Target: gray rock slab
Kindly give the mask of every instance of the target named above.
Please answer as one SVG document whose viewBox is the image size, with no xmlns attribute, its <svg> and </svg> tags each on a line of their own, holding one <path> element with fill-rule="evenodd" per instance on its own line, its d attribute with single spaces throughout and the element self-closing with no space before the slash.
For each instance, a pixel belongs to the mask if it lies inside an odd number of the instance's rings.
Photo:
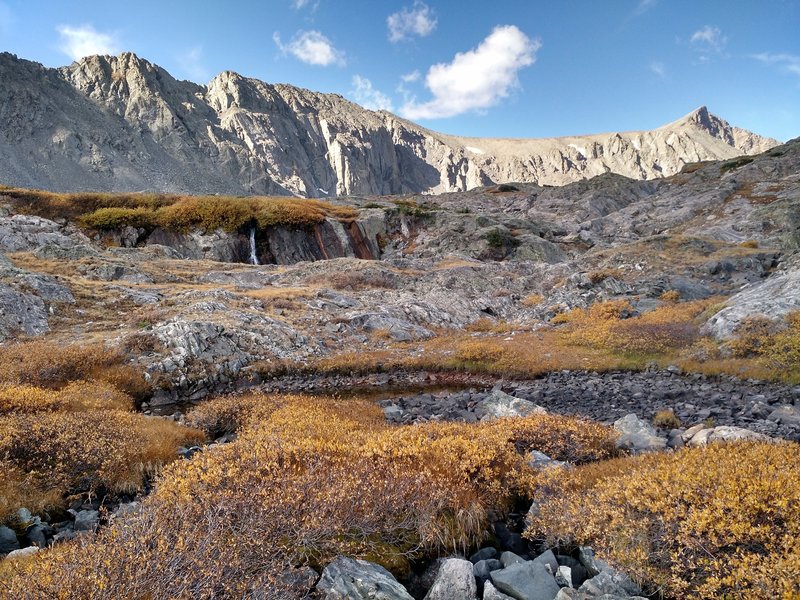
<svg viewBox="0 0 800 600">
<path fill-rule="evenodd" d="M 560 589 L 553 576 L 549 574 L 542 563 L 529 561 L 524 563 L 518 563 L 491 574 L 492 583 L 497 589 L 517 600 L 554 600 Z"/>
<path fill-rule="evenodd" d="M 0 526 L 0 554 L 7 554 L 20 548 L 16 533 L 11 529 L 4 526 Z"/>
<path fill-rule="evenodd" d="M 545 414 L 546 410 L 542 407 L 530 401 L 514 397 L 499 390 L 493 390 L 491 395 L 477 404 L 475 409 L 481 420 L 487 420 L 501 418 L 507 418 L 522 417 L 534 414 Z"/>
<path fill-rule="evenodd" d="M 619 437 L 617 441 L 617 447 L 628 450 L 633 454 L 662 450 L 666 448 L 667 443 L 667 439 L 657 435 L 653 426 L 642 420 L 633 412 L 614 422 L 614 429 L 619 433 Z"/>
<path fill-rule="evenodd" d="M 515 599 L 501 592 L 488 580 L 485 584 L 482 598 L 485 600 L 515 600 Z"/>
<path fill-rule="evenodd" d="M 444 561 L 440 568 L 433 585 L 425 596 L 425 600 L 475 600 L 477 596 L 477 587 L 475 577 L 473 573 L 473 564 L 467 560 L 455 558 L 451 558 Z"/>
<path fill-rule="evenodd" d="M 316 588 L 321 597 L 327 600 L 413 600 L 413 598 L 389 571 L 379 565 L 363 560 L 340 556 L 332 561 L 324 570 Z"/>
<path fill-rule="evenodd" d="M 795 427 L 800 427 L 800 407 L 792 405 L 782 405 L 771 412 L 768 417 L 768 420 Z"/>
</svg>

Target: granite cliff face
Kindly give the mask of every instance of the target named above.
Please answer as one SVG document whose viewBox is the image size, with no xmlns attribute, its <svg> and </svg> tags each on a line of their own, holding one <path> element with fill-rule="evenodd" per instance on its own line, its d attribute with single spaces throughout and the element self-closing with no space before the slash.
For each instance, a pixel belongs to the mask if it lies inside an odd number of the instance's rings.
<svg viewBox="0 0 800 600">
<path fill-rule="evenodd" d="M 0 183 L 65 191 L 91 190 L 294 195 L 307 197 L 448 192 L 511 181 L 557 186 L 609 172 L 637 179 L 652 179 L 674 174 L 688 163 L 764 152 L 778 142 L 731 126 L 702 107 L 683 118 L 657 130 L 547 139 L 512 139 L 464 138 L 432 132 L 389 113 L 369 111 L 337 95 L 317 93 L 287 85 L 273 85 L 230 72 L 221 73 L 204 86 L 175 79 L 163 69 L 131 53 L 88 57 L 61 69 L 49 69 L 7 53 L 0 54 Z"/>
</svg>

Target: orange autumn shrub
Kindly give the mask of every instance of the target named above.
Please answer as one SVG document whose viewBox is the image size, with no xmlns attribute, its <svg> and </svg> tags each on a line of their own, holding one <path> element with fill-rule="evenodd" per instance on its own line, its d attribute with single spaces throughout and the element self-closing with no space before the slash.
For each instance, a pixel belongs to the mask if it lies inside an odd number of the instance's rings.
<svg viewBox="0 0 800 600">
<path fill-rule="evenodd" d="M 749 442 L 687 449 L 671 454 L 655 454 L 578 467 L 569 478 L 553 476 L 541 481 L 535 510 L 531 513 L 527 536 L 552 542 L 590 544 L 603 556 L 642 583 L 661 590 L 668 597 L 753 599 L 796 598 L 800 593 L 800 452 L 796 443 L 757 443 Z"/>
<path fill-rule="evenodd" d="M 568 418 L 540 415 L 518 420 L 472 424 L 435 422 L 412 426 L 389 426 L 377 405 L 368 401 L 274 395 L 233 397 L 211 401 L 213 408 L 199 407 L 187 415 L 189 422 L 218 424 L 235 415 L 238 437 L 230 444 L 212 446 L 189 461 L 178 461 L 166 467 L 153 493 L 145 499 L 140 512 L 103 530 L 93 543 L 84 540 L 55 552 L 43 552 L 7 581 L 10 595 L 22 598 L 100 599 L 302 597 L 304 591 L 282 589 L 275 577 L 289 566 L 308 564 L 319 568 L 340 553 L 379 562 L 398 573 L 407 570 L 410 558 L 468 549 L 486 536 L 489 510 L 503 510 L 515 494 L 529 494 L 537 478 L 523 453 L 541 442 L 561 457 L 607 456 L 613 447 L 608 429 Z"/>
<path fill-rule="evenodd" d="M 670 299 L 667 303 L 652 311 L 637 316 L 628 301 L 618 300 L 595 303 L 587 309 L 577 308 L 561 316 L 561 322 L 570 323 L 566 338 L 572 344 L 590 346 L 610 351 L 643 354 L 662 354 L 674 350 L 691 346 L 699 336 L 701 323 L 699 318 L 708 307 L 719 299 L 708 299 L 700 301 L 677 302 Z"/>
<path fill-rule="evenodd" d="M 22 414 L 33 414 L 42 412 L 100 410 L 132 410 L 133 404 L 130 397 L 109 384 L 101 382 L 71 382 L 59 391 L 27 385 L 7 385 L 0 387 L 0 415 L 13 413 Z"/>
<path fill-rule="evenodd" d="M 202 435 L 166 419 L 152 418 L 115 409 L 102 411 L 52 412 L 33 414 L 18 413 L 5 416 L 0 424 L 0 459 L 10 463 L 37 482 L 39 487 L 66 492 L 82 490 L 106 490 L 114 492 L 132 492 L 141 488 L 146 478 L 155 474 L 165 464 L 175 459 L 179 445 L 202 440 Z"/>
<path fill-rule="evenodd" d="M 73 381 L 102 381 L 114 386 L 137 400 L 143 399 L 149 394 L 150 390 L 141 373 L 132 366 L 125 364 L 125 357 L 119 350 L 98 345 L 60 344 L 45 340 L 33 340 L 0 347 L 0 384 L 26 384 L 46 388 L 60 388 Z"/>
</svg>

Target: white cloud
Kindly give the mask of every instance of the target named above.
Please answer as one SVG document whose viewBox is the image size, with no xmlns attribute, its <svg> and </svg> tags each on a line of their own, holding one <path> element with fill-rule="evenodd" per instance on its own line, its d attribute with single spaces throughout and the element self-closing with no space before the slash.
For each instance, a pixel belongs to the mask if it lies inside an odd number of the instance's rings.
<svg viewBox="0 0 800 600">
<path fill-rule="evenodd" d="M 652 8 L 655 7 L 659 0 L 640 0 L 635 10 L 635 14 L 639 15 L 643 14 Z"/>
<path fill-rule="evenodd" d="M 370 80 L 355 74 L 352 79 L 352 84 L 354 88 L 351 93 L 356 102 L 366 108 L 372 110 L 381 110 L 392 111 L 393 107 L 392 102 L 389 96 L 374 88 Z"/>
<path fill-rule="evenodd" d="M 306 7 L 310 7 L 311 12 L 315 12 L 319 5 L 319 1 L 305 0 L 292 0 L 291 2 L 292 8 L 296 10 L 300 10 Z"/>
<path fill-rule="evenodd" d="M 404 83 L 411 83 L 415 82 L 419 80 L 421 76 L 420 70 L 415 70 L 407 74 L 401 75 L 401 81 Z"/>
<path fill-rule="evenodd" d="M 202 83 L 208 80 L 209 76 L 208 70 L 203 63 L 203 51 L 202 46 L 195 46 L 178 56 L 178 62 L 185 73 L 194 81 L 198 83 Z"/>
<path fill-rule="evenodd" d="M 789 73 L 800 76 L 800 56 L 783 53 L 774 54 L 772 53 L 760 53 L 751 57 L 769 65 L 776 65 L 782 70 Z"/>
<path fill-rule="evenodd" d="M 431 34 L 436 27 L 437 20 L 431 8 L 419 0 L 414 2 L 412 8 L 405 7 L 400 11 L 390 15 L 387 19 L 387 24 L 389 32 L 389 40 L 394 43 L 401 41 L 415 35 L 420 37 L 424 37 Z"/>
<path fill-rule="evenodd" d="M 99 54 L 104 55 L 117 54 L 119 44 L 111 34 L 99 32 L 90 25 L 82 25 L 77 27 L 65 25 L 61 25 L 57 27 L 60 38 L 59 49 L 65 54 L 74 60 L 87 56 Z"/>
<path fill-rule="evenodd" d="M 283 54 L 290 54 L 304 63 L 320 66 L 328 66 L 334 64 L 342 66 L 346 63 L 344 53 L 336 49 L 328 38 L 317 30 L 302 31 L 297 32 L 291 41 L 287 44 L 283 44 L 278 31 L 273 34 L 274 41 Z"/>
<path fill-rule="evenodd" d="M 508 96 L 513 88 L 518 85 L 517 73 L 522 68 L 534 63 L 536 53 L 541 46 L 540 40 L 532 40 L 514 25 L 496 27 L 492 32 L 478 47 L 463 53 L 458 53 L 449 64 L 441 63 L 431 66 L 426 76 L 425 85 L 433 95 L 433 99 L 420 104 L 413 100 L 405 103 L 401 110 L 403 116 L 413 119 L 426 119 L 450 117 L 470 111 L 485 109 L 494 105 Z"/>
<path fill-rule="evenodd" d="M 648 66 L 648 68 L 652 73 L 656 75 L 660 78 L 665 78 L 667 73 L 665 66 L 662 62 L 656 61 L 652 61 Z"/>
<path fill-rule="evenodd" d="M 693 49 L 704 55 L 700 58 L 707 60 L 707 54 L 721 54 L 727 43 L 727 37 L 723 35 L 719 28 L 707 25 L 693 33 L 690 39 L 690 44 Z"/>
</svg>

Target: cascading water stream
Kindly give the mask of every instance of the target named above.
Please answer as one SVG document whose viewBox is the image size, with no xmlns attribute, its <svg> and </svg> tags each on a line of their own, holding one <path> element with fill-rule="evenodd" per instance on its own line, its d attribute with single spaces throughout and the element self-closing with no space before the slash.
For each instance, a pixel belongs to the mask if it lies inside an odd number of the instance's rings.
<svg viewBox="0 0 800 600">
<path fill-rule="evenodd" d="M 249 238 L 250 244 L 250 264 L 256 265 L 260 264 L 257 257 L 256 246 L 256 227 L 251 225 Z"/>
</svg>

